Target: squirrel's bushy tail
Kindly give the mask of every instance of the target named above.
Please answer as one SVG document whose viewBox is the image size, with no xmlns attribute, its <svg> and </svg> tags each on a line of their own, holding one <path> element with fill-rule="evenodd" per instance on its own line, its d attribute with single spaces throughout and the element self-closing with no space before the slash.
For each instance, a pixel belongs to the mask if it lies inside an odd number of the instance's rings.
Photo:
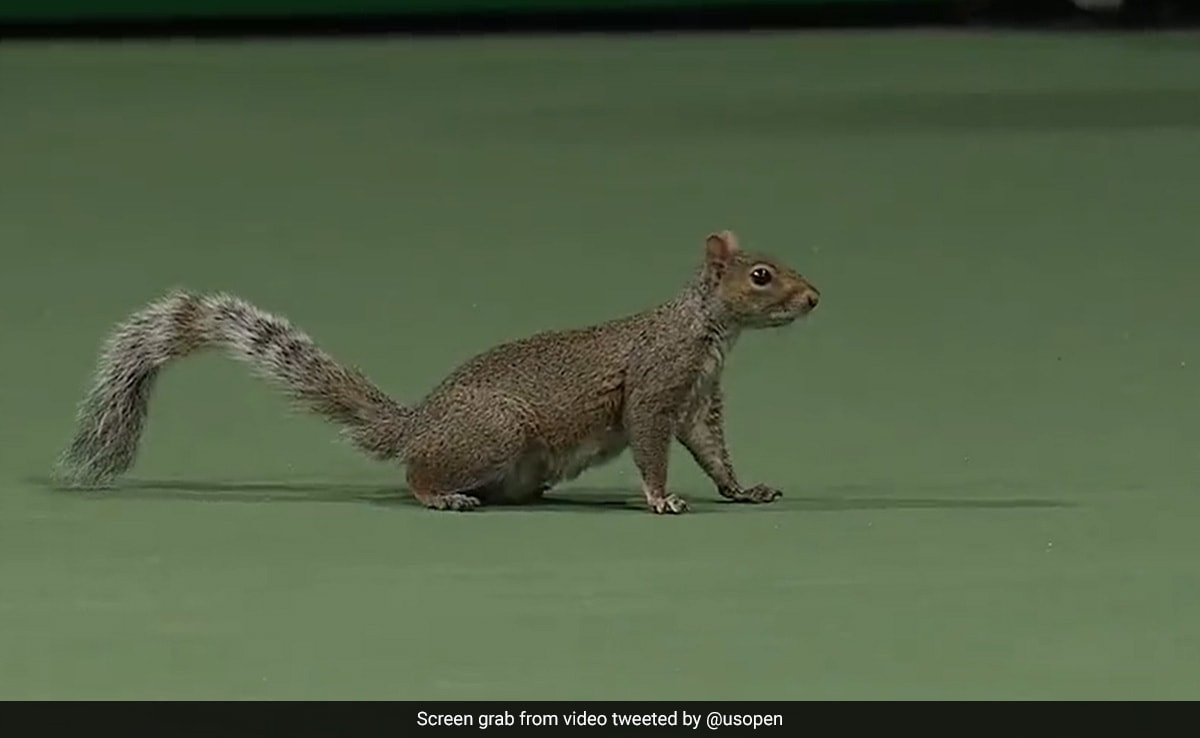
<svg viewBox="0 0 1200 738">
<path fill-rule="evenodd" d="M 208 348 L 217 348 L 250 365 L 256 373 L 282 388 L 291 399 L 339 424 L 355 446 L 380 460 L 397 456 L 409 411 L 392 399 L 357 370 L 340 364 L 318 347 L 313 340 L 282 317 L 268 313 L 243 300 L 227 294 L 199 295 L 177 290 L 135 312 L 113 331 L 102 350 L 91 388 L 80 405 L 74 436 L 58 462 L 57 476 L 64 483 L 87 486 L 104 484 L 131 468 L 147 416 L 149 399 L 157 376 L 167 363 Z"/>
</svg>

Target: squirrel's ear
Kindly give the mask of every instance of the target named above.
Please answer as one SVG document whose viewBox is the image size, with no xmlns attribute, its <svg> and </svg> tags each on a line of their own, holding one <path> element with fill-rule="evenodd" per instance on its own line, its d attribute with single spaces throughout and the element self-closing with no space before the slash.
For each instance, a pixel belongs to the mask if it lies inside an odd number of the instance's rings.
<svg viewBox="0 0 1200 738">
<path fill-rule="evenodd" d="M 710 234 L 706 240 L 706 257 L 710 265 L 725 265 L 739 249 L 737 237 L 732 231 L 726 230 Z"/>
</svg>

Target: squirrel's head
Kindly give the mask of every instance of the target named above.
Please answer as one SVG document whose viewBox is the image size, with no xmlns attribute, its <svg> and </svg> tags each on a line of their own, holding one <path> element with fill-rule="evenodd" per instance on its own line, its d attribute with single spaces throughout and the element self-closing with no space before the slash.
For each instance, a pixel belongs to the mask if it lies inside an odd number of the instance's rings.
<svg viewBox="0 0 1200 738">
<path fill-rule="evenodd" d="M 817 306 L 820 297 L 819 290 L 801 274 L 771 256 L 742 250 L 734 233 L 727 230 L 709 235 L 706 240 L 705 257 L 705 272 L 709 286 L 727 316 L 743 328 L 763 328 L 784 326 L 808 314 Z"/>
</svg>

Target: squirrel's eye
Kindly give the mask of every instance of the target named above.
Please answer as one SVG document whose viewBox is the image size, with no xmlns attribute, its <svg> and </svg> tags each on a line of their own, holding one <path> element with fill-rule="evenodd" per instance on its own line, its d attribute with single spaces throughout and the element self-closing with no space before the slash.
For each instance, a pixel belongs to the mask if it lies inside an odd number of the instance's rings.
<svg viewBox="0 0 1200 738">
<path fill-rule="evenodd" d="M 762 287 L 770 283 L 772 279 L 772 275 L 770 271 L 762 267 L 758 267 L 751 271 L 750 276 L 752 282 L 756 285 Z"/>
</svg>

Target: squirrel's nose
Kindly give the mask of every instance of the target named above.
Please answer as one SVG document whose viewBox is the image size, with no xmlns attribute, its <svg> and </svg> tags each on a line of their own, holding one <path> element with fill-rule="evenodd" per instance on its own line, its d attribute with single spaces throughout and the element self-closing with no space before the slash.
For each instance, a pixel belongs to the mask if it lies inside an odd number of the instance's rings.
<svg viewBox="0 0 1200 738">
<path fill-rule="evenodd" d="M 816 307 L 819 301 L 819 294 L 815 291 L 810 289 L 804 291 L 801 296 L 801 300 L 807 307 L 810 310 Z"/>
</svg>

